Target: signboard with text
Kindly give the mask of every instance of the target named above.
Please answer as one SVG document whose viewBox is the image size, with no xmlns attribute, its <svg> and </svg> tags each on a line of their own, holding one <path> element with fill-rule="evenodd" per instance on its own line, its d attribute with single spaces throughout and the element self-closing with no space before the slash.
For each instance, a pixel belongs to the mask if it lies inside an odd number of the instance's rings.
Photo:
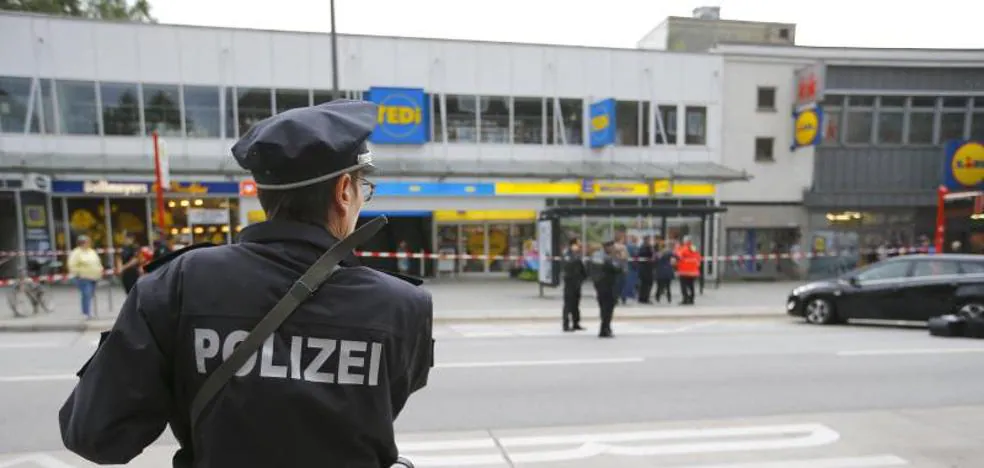
<svg viewBox="0 0 984 468">
<path fill-rule="evenodd" d="M 377 125 L 370 138 L 370 142 L 377 144 L 407 144 L 416 145 L 425 144 L 429 139 L 428 108 L 428 102 L 427 95 L 422 88 L 414 88 L 373 87 L 369 89 L 368 100 L 379 106 Z"/>
<path fill-rule="evenodd" d="M 616 107 L 614 98 L 610 98 L 591 104 L 589 108 L 590 138 L 590 148 L 599 148 L 614 144 L 616 139 Z"/>
<path fill-rule="evenodd" d="M 795 105 L 797 109 L 813 105 L 822 101 L 825 84 L 825 65 L 819 62 L 799 69 L 795 72 Z"/>
</svg>

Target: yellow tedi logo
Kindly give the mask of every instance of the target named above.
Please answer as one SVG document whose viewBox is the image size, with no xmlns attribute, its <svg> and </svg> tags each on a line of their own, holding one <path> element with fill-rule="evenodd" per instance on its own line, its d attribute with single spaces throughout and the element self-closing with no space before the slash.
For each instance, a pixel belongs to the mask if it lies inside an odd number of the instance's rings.
<svg viewBox="0 0 984 468">
<path fill-rule="evenodd" d="M 378 105 L 378 123 L 382 125 L 418 125 L 422 123 L 422 109 L 408 106 L 396 105 Z"/>
<path fill-rule="evenodd" d="M 981 143 L 975 142 L 968 142 L 963 145 L 954 152 L 951 164 L 952 172 L 954 180 L 965 187 L 975 187 L 984 182 L 984 147 Z"/>
</svg>

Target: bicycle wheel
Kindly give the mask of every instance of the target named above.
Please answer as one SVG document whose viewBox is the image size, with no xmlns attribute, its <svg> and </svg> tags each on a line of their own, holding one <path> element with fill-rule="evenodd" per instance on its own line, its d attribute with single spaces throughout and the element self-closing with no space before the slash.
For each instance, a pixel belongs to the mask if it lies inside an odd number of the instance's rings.
<svg viewBox="0 0 984 468">
<path fill-rule="evenodd" d="M 45 313 L 50 313 L 53 311 L 50 292 L 46 284 L 40 284 L 35 287 L 33 299 L 34 311 L 36 315 L 39 309 Z"/>
<path fill-rule="evenodd" d="M 24 317 L 27 309 L 30 305 L 30 300 L 23 291 L 23 283 L 19 283 L 7 291 L 7 301 L 9 306 L 15 317 Z"/>
</svg>

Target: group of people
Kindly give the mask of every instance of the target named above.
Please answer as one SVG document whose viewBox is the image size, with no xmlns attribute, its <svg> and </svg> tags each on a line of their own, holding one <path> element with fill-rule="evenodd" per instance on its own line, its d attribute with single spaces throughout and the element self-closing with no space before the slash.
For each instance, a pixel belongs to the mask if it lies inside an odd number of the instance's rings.
<svg viewBox="0 0 984 468">
<path fill-rule="evenodd" d="M 570 240 L 563 257 L 563 277 L 564 285 L 562 323 L 564 331 L 576 331 L 585 329 L 580 325 L 580 304 L 583 283 L 590 278 L 595 289 L 600 311 L 599 338 L 613 338 L 611 323 L 616 305 L 620 302 L 625 305 L 630 298 L 637 297 L 640 304 L 651 304 L 653 285 L 656 284 L 655 299 L 659 303 L 664 295 L 668 303 L 672 302 L 671 284 L 674 279 L 679 278 L 682 298 L 681 305 L 693 305 L 695 300 L 695 285 L 701 274 L 702 256 L 687 236 L 678 244 L 673 241 L 659 241 L 647 235 L 640 244 L 633 236 L 626 242 L 615 240 L 606 242 L 599 247 L 590 248 L 586 255 L 580 240 L 574 237 Z"/>
</svg>

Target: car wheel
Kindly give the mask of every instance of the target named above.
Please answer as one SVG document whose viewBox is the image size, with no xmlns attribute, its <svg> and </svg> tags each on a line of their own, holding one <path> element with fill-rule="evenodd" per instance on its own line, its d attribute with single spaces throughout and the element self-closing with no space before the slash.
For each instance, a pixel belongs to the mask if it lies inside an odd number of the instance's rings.
<svg viewBox="0 0 984 468">
<path fill-rule="evenodd" d="M 804 316 L 807 322 L 813 324 L 824 325 L 834 323 L 837 319 L 833 305 L 829 299 L 822 297 L 814 297 L 807 300 L 804 310 Z"/>
<path fill-rule="evenodd" d="M 980 300 L 971 300 L 961 304 L 957 309 L 957 315 L 970 318 L 984 318 L 984 301 Z"/>
</svg>

